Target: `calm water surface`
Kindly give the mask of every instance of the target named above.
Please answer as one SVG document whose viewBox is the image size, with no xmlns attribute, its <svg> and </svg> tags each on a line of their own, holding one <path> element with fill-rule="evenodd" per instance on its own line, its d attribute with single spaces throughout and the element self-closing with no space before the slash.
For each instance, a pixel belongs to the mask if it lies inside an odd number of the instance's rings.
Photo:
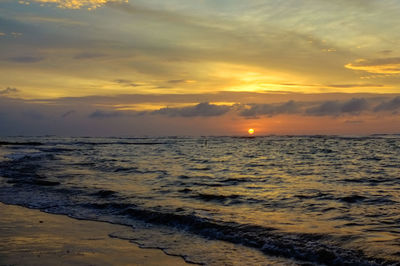
<svg viewBox="0 0 400 266">
<path fill-rule="evenodd" d="M 338 137 L 319 136 L 281 137 L 276 136 L 249 138 L 219 137 L 205 138 L 66 138 L 46 137 L 2 138 L 0 148 L 0 201 L 36 208 L 52 213 L 62 213 L 78 218 L 100 220 L 129 225 L 126 231 L 113 233 L 113 237 L 128 239 L 145 247 L 162 248 L 166 253 L 183 256 L 189 262 L 211 265 L 323 264 L 330 265 L 394 265 L 400 263 L 400 136 Z"/>
</svg>

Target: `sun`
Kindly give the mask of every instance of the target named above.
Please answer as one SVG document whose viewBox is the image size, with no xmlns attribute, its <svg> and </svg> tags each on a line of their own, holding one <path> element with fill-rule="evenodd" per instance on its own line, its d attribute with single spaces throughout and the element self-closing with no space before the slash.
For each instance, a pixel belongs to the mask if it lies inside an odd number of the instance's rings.
<svg viewBox="0 0 400 266">
<path fill-rule="evenodd" d="M 248 129 L 248 133 L 251 135 L 252 135 L 256 132 L 255 131 L 253 128 L 249 128 L 251 129 Z"/>
</svg>

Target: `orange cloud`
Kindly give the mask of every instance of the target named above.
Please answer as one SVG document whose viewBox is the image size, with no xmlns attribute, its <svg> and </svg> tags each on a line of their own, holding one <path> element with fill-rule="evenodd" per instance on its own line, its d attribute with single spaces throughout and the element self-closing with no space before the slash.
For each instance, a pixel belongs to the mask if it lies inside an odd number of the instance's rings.
<svg viewBox="0 0 400 266">
<path fill-rule="evenodd" d="M 78 9 L 85 8 L 92 9 L 97 8 L 103 6 L 108 3 L 113 2 L 128 2 L 128 0 L 33 0 L 33 2 L 41 3 L 46 4 L 56 4 L 59 8 L 74 9 Z"/>
<path fill-rule="evenodd" d="M 400 74 L 400 58 L 398 57 L 394 57 L 393 58 L 389 58 L 367 59 L 359 59 L 354 62 L 346 64 L 345 67 L 349 69 L 356 70 L 364 71 L 369 73 L 378 74 L 391 75 L 396 74 Z"/>
</svg>

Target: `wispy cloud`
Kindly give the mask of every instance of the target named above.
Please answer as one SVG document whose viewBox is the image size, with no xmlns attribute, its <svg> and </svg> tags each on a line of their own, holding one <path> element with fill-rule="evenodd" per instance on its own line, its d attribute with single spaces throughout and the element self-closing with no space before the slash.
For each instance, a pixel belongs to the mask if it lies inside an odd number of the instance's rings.
<svg viewBox="0 0 400 266">
<path fill-rule="evenodd" d="M 83 53 L 79 53 L 74 56 L 74 59 L 87 59 L 100 58 L 106 56 L 104 53 L 85 52 L 81 52 Z"/>
<path fill-rule="evenodd" d="M 13 57 L 7 58 L 7 61 L 19 63 L 34 63 L 39 62 L 45 59 L 43 57 L 33 56 L 15 56 L 17 57 Z"/>
<path fill-rule="evenodd" d="M 133 82 L 135 81 L 124 79 L 117 79 L 115 80 L 114 81 L 114 82 L 119 84 L 123 86 L 134 87 L 140 86 L 140 84 Z"/>
<path fill-rule="evenodd" d="M 17 93 L 20 91 L 16 88 L 8 87 L 2 90 L 0 90 L 0 95 L 5 95 Z"/>
<path fill-rule="evenodd" d="M 88 116 L 91 118 L 101 119 L 106 118 L 112 118 L 121 117 L 126 115 L 126 113 L 121 111 L 109 111 L 97 110 L 95 111 Z"/>
<path fill-rule="evenodd" d="M 291 114 L 300 113 L 300 110 L 301 104 L 297 102 L 293 101 L 287 101 L 289 102 L 278 104 L 249 104 L 250 108 L 244 108 L 244 110 L 240 111 L 240 115 L 242 116 L 249 117 L 256 117 L 262 115 L 272 116 L 282 114 Z"/>
<path fill-rule="evenodd" d="M 225 115 L 229 112 L 235 115 L 248 118 L 271 117 L 282 115 L 313 116 L 341 117 L 352 116 L 358 116 L 364 114 L 400 110 L 400 96 L 391 99 L 365 98 L 354 98 L 347 100 L 335 100 L 312 102 L 302 102 L 290 100 L 282 103 L 273 103 L 269 104 L 257 103 L 248 104 L 238 103 L 230 105 L 219 104 L 219 105 L 206 102 L 184 107 L 177 107 L 173 108 L 169 107 L 161 108 L 154 111 L 141 111 L 97 110 L 90 115 L 91 118 L 110 118 L 128 116 L 161 115 L 172 117 L 208 117 L 221 116 Z"/>
<path fill-rule="evenodd" d="M 26 15 L 28 16 L 18 16 L 16 20 L 23 21 L 38 23 L 48 23 L 64 25 L 77 26 L 83 26 L 87 24 L 85 23 L 80 21 L 64 18 L 53 17 L 43 16 L 32 16 Z"/>
<path fill-rule="evenodd" d="M 345 67 L 349 69 L 362 71 L 375 74 L 389 74 L 387 75 L 396 74 L 400 74 L 400 57 L 392 57 L 391 58 L 387 58 L 365 59 L 359 59 L 354 62 L 346 64 Z"/>
<path fill-rule="evenodd" d="M 380 84 L 366 84 L 362 83 L 360 84 L 328 84 L 327 87 L 336 88 L 377 88 L 384 87 L 384 85 Z"/>
<path fill-rule="evenodd" d="M 362 98 L 354 98 L 349 100 L 343 101 L 338 100 L 314 102 L 297 102 L 292 100 L 284 103 L 274 104 L 256 104 L 244 105 L 239 113 L 239 115 L 246 117 L 273 116 L 287 114 L 306 116 L 330 116 L 353 115 L 358 115 L 366 111 L 371 111 L 372 104 L 369 100 Z"/>
<path fill-rule="evenodd" d="M 184 83 L 187 81 L 183 79 L 178 79 L 176 80 L 168 80 L 168 83 L 176 84 L 179 83 Z"/>
<path fill-rule="evenodd" d="M 158 110 L 151 113 L 151 114 L 164 115 L 165 115 L 173 117 L 177 116 L 186 117 L 194 117 L 198 116 L 207 117 L 216 116 L 220 116 L 227 113 L 231 108 L 231 106 L 223 105 L 219 105 L 211 104 L 206 102 L 204 103 L 200 103 L 194 106 L 185 107 L 181 108 L 162 108 Z"/>
<path fill-rule="evenodd" d="M 69 111 L 68 111 L 62 114 L 61 117 L 64 118 L 65 118 L 72 115 L 73 114 L 77 112 L 75 110 L 71 110 Z"/>
<path fill-rule="evenodd" d="M 391 111 L 400 110 L 400 96 L 399 96 L 387 101 L 385 101 L 376 106 L 374 110 L 377 112 L 382 111 Z"/>
<path fill-rule="evenodd" d="M 106 102 L 104 98 L 92 98 L 82 97 L 79 101 L 73 98 L 71 102 L 64 101 L 57 104 L 53 102 L 34 101 L 5 97 L 0 97 L 0 123 L 3 127 L 0 134 L 47 134 L 51 132 L 59 134 L 88 135 L 153 134 L 159 135 L 170 134 L 213 134 L 218 132 L 213 130 L 219 128 L 218 134 L 237 134 L 228 130 L 236 120 L 246 124 L 247 119 L 259 119 L 256 123 L 267 123 L 273 132 L 279 133 L 294 133 L 294 131 L 287 131 L 286 125 L 297 125 L 289 128 L 301 130 L 306 126 L 313 126 L 307 133 L 324 132 L 325 128 L 321 127 L 321 123 L 333 123 L 335 127 L 332 132 L 351 132 L 341 129 L 351 127 L 352 132 L 363 133 L 366 127 L 370 128 L 372 132 L 376 132 L 377 123 L 388 128 L 379 128 L 378 132 L 396 132 L 399 128 L 400 96 L 392 97 L 385 97 L 381 95 L 371 97 L 340 100 L 340 94 L 335 100 L 329 101 L 295 101 L 291 100 L 279 103 L 261 103 L 247 104 L 238 102 L 226 104 L 205 102 L 184 107 L 168 108 L 160 108 L 156 110 L 140 111 L 119 110 L 114 107 L 112 101 L 107 104 L 101 104 Z M 282 125 L 282 131 L 273 131 Z M 111 95 L 107 101 L 115 100 Z M 143 97 L 141 100 L 150 100 Z M 275 125 L 268 123 L 274 121 Z M 125 94 L 124 98 L 128 98 Z"/>
<path fill-rule="evenodd" d="M 60 8 L 73 9 L 78 9 L 85 8 L 92 9 L 104 6 L 108 3 L 113 2 L 129 2 L 126 0 L 32 0 L 30 1 L 35 2 L 43 4 L 54 4 L 58 7 Z"/>
<path fill-rule="evenodd" d="M 360 120 L 346 120 L 345 123 L 348 124 L 361 124 L 365 122 L 366 121 Z"/>
<path fill-rule="evenodd" d="M 309 108 L 305 110 L 305 113 L 309 115 L 324 116 L 334 116 L 346 114 L 359 114 L 362 112 L 370 109 L 370 106 L 366 99 L 360 98 L 354 98 L 346 102 L 334 101 L 329 101 L 323 102 L 314 107 Z"/>
</svg>

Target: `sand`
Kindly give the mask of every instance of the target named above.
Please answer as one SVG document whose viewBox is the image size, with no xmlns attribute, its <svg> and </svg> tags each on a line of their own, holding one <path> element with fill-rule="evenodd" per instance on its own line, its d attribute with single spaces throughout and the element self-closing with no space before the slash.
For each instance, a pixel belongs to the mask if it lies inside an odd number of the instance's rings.
<svg viewBox="0 0 400 266">
<path fill-rule="evenodd" d="M 187 265 L 182 258 L 167 255 L 158 249 L 143 249 L 128 241 L 109 237 L 110 233 L 133 229 L 123 226 L 100 222 L 76 220 L 66 216 L 49 214 L 39 211 L 12 205 L 7 205 L 0 203 L 0 265 L 158 265 Z"/>
</svg>

